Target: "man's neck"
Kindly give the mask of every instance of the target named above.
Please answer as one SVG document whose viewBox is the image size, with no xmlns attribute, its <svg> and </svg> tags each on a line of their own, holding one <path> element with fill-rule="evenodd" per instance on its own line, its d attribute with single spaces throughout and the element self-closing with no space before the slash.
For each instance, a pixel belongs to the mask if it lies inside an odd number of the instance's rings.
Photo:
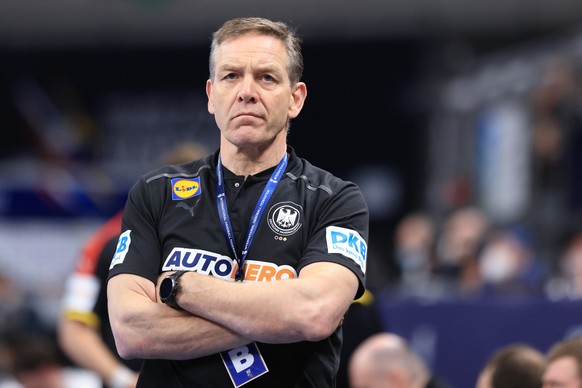
<svg viewBox="0 0 582 388">
<path fill-rule="evenodd" d="M 239 149 L 233 149 L 229 147 L 221 147 L 221 158 L 223 166 L 236 175 L 247 177 L 261 172 L 277 165 L 281 160 L 286 151 L 286 143 L 282 146 L 273 146 L 263 151 L 256 149 L 247 150 Z"/>
</svg>

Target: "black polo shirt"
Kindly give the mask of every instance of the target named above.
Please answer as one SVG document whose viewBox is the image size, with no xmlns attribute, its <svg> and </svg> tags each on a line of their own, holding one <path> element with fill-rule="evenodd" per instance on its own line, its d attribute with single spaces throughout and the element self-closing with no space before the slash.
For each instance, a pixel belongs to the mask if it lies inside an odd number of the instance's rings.
<svg viewBox="0 0 582 388">
<path fill-rule="evenodd" d="M 110 270 L 110 277 L 123 273 L 137 274 L 155 282 L 161 272 L 180 269 L 191 270 L 232 281 L 237 264 L 226 241 L 218 216 L 216 196 L 216 168 L 218 152 L 203 159 L 184 164 L 164 167 L 144 175 L 130 191 L 124 212 L 122 234 Z M 365 267 L 368 233 L 368 209 L 359 188 L 353 183 L 344 181 L 296 156 L 293 148 L 288 148 L 289 163 L 261 217 L 244 265 L 245 281 L 269 281 L 297 277 L 302 268 L 311 263 L 325 261 L 337 263 L 351 269 L 361 282 L 356 298 L 364 291 Z M 340 327 L 327 339 L 317 342 L 301 342 L 290 344 L 256 344 L 270 372 L 247 383 L 244 387 L 334 387 L 342 341 Z M 233 385 L 220 356 L 215 355 L 186 361 L 160 360 L 145 360 L 138 387 L 228 387 Z M 224 169 L 224 174 L 229 214 L 238 247 L 242 247 L 252 213 L 265 185 L 273 173 L 271 169 L 245 179 Z"/>
</svg>

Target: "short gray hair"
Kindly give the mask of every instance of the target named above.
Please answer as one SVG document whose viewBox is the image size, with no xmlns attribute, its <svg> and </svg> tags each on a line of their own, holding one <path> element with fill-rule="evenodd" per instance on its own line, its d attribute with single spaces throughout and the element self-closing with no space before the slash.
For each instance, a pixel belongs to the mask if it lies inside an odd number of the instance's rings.
<svg viewBox="0 0 582 388">
<path fill-rule="evenodd" d="M 304 65 L 301 50 L 301 40 L 294 30 L 288 24 L 281 22 L 275 22 L 268 19 L 256 17 L 244 17 L 227 20 L 218 30 L 213 33 L 209 61 L 210 78 L 212 79 L 215 75 L 216 53 L 219 46 L 228 39 L 239 37 L 251 33 L 256 33 L 274 37 L 280 39 L 285 45 L 289 57 L 288 69 L 289 79 L 292 85 L 300 81 L 302 77 Z"/>
</svg>

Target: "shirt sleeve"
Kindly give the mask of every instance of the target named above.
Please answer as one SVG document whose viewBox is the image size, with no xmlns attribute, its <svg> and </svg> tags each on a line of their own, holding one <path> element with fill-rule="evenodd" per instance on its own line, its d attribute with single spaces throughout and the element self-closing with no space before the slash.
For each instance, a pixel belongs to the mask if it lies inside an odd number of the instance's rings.
<svg viewBox="0 0 582 388">
<path fill-rule="evenodd" d="M 117 250 L 114 255 L 109 270 L 109 278 L 122 273 L 134 274 L 146 278 L 155 283 L 158 275 L 160 266 L 161 250 L 158 233 L 158 227 L 161 210 L 160 205 L 161 200 L 156 181 L 148 183 L 145 178 L 141 178 L 134 186 L 129 193 L 124 210 L 121 232 L 117 246 Z"/>
<path fill-rule="evenodd" d="M 360 190 L 355 184 L 348 182 L 333 194 L 316 209 L 315 226 L 300 264 L 299 269 L 311 263 L 325 261 L 337 263 L 350 269 L 358 278 L 360 284 L 355 299 L 359 298 L 365 290 L 367 246 L 369 231 L 369 215 L 367 206 Z"/>
</svg>

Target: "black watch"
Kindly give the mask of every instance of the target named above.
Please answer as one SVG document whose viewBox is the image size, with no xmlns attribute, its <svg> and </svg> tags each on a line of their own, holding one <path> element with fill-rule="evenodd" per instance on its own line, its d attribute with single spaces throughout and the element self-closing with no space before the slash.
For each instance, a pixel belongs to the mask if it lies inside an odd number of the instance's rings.
<svg viewBox="0 0 582 388">
<path fill-rule="evenodd" d="M 169 275 L 163 279 L 160 285 L 159 292 L 160 299 L 163 303 L 176 309 L 181 309 L 181 307 L 177 304 L 176 299 L 177 294 L 179 290 L 179 278 L 188 271 L 180 270 Z"/>
</svg>

